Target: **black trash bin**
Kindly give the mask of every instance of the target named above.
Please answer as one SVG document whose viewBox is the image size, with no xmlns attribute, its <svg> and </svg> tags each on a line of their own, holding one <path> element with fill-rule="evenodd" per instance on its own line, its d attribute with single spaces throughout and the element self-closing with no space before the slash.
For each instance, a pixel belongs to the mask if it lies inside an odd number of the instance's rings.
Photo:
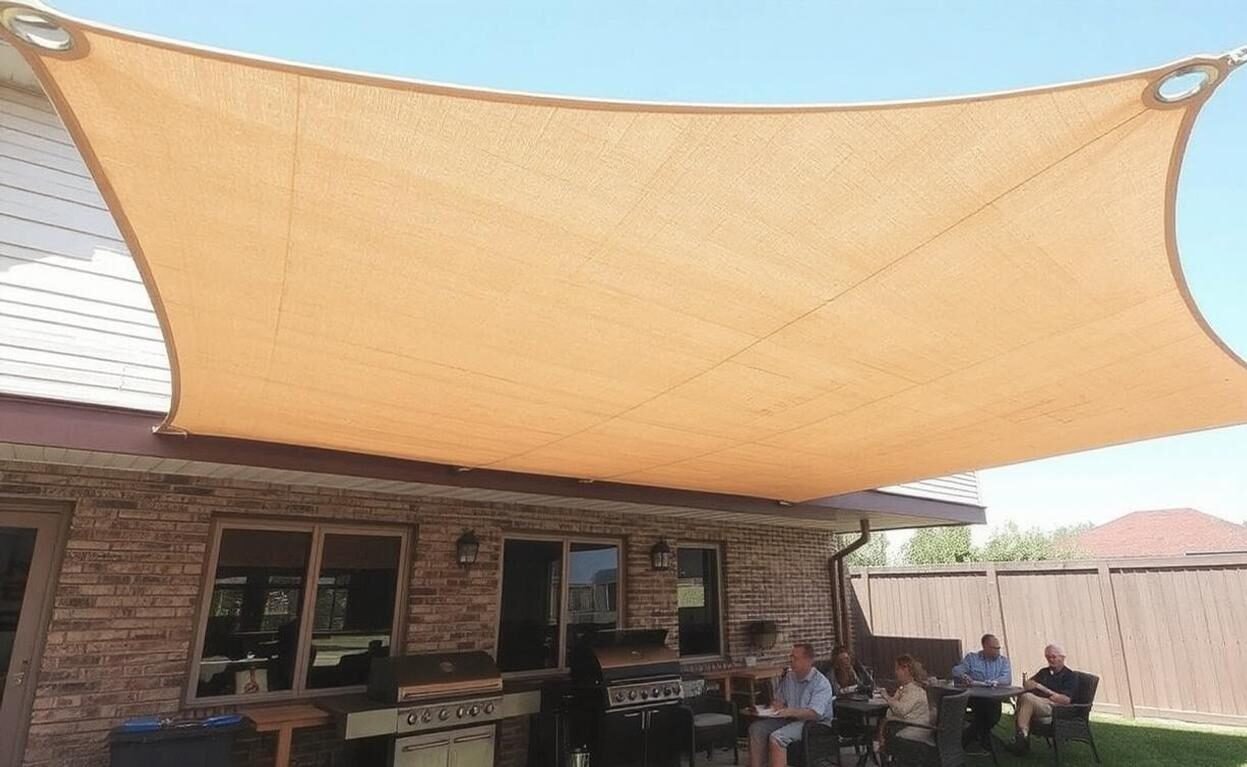
<svg viewBox="0 0 1247 767">
<path fill-rule="evenodd" d="M 110 767 L 230 767 L 234 739 L 239 733 L 252 728 L 251 720 L 239 715 L 225 715 L 196 720 L 171 720 L 152 717 L 128 720 L 110 731 Z"/>
</svg>

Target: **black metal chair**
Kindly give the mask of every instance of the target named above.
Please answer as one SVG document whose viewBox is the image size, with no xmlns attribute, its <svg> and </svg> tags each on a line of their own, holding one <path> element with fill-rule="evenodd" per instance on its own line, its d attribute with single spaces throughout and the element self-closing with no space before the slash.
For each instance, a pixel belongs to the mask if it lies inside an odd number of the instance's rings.
<svg viewBox="0 0 1247 767">
<path fill-rule="evenodd" d="M 938 696 L 936 720 L 934 725 L 924 725 L 898 721 L 889 722 L 885 729 L 886 750 L 894 765 L 909 767 L 964 767 L 965 762 L 962 738 L 965 712 L 969 698 L 969 691 L 945 694 Z"/>
<path fill-rule="evenodd" d="M 711 758 L 715 747 L 731 748 L 733 753 L 733 764 L 739 763 L 738 742 L 738 714 L 736 704 L 719 696 L 703 692 L 698 695 L 685 699 L 683 706 L 686 711 L 689 728 L 689 743 L 688 754 L 690 767 L 694 765 L 695 753 L 706 752 L 707 760 Z"/>
<path fill-rule="evenodd" d="M 1101 763 L 1090 726 L 1089 716 L 1098 687 L 1099 677 L 1089 673 L 1077 672 L 1078 686 L 1070 704 L 1052 706 L 1052 720 L 1033 722 L 1030 734 L 1045 738 L 1052 751 L 1055 766 L 1061 764 L 1061 747 L 1077 741 L 1089 744 L 1097 764 Z"/>
<path fill-rule="evenodd" d="M 837 725 L 837 721 L 827 722 L 806 722 L 803 727 L 802 737 L 800 741 L 789 745 L 787 749 L 787 760 L 790 767 L 826 767 L 830 765 L 841 765 L 840 756 L 843 743 Z"/>
</svg>

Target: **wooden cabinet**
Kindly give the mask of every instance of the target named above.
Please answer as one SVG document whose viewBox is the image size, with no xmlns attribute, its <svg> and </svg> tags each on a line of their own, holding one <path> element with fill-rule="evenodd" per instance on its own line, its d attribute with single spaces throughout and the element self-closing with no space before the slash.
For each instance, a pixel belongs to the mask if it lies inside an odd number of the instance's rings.
<svg viewBox="0 0 1247 767">
<path fill-rule="evenodd" d="M 396 738 L 392 763 L 393 767 L 493 767 L 495 744 L 495 724 Z"/>
</svg>

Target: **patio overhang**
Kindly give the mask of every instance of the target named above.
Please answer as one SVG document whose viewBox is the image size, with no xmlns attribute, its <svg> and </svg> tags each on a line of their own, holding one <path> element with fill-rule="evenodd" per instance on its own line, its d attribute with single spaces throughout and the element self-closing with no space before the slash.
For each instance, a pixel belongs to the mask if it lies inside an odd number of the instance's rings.
<svg viewBox="0 0 1247 767">
<path fill-rule="evenodd" d="M 120 408 L 0 395 L 0 459 L 75 467 L 238 480 L 489 503 L 507 503 L 595 512 L 631 513 L 710 521 L 819 529 L 843 533 L 857 531 L 864 520 L 875 530 L 984 523 L 984 507 L 975 503 L 872 490 L 781 505 L 772 499 L 606 482 L 585 482 L 567 478 L 483 469 L 463 472 L 462 467 L 321 449 L 214 437 L 159 434 L 160 415 Z M 0 496 L 23 492 L 7 477 L 0 485 Z"/>
<path fill-rule="evenodd" d="M 798 501 L 1168 434 L 1247 422 L 1247 366 L 1208 329 L 1189 296 L 1177 260 L 1173 204 L 1183 151 L 1197 112 L 1241 57 L 1196 57 L 1156 69 L 1081 83 L 962 99 L 853 106 L 748 107 L 603 102 L 476 90 L 299 66 L 157 40 L 44 11 L 31 44 L 15 39 L 69 127 L 146 278 L 174 365 L 174 401 L 164 431 L 370 454 L 482 470 Z M 1197 93 L 1167 102 L 1157 92 L 1169 76 L 1188 70 L 1206 78 Z"/>
</svg>

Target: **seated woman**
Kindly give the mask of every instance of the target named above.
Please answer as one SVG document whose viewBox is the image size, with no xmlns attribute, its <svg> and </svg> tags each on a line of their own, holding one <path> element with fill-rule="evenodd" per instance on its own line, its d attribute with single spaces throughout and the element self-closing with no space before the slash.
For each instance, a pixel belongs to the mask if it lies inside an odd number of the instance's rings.
<svg viewBox="0 0 1247 767">
<path fill-rule="evenodd" d="M 834 695 L 838 697 L 854 693 L 862 692 L 869 693 L 873 681 L 863 666 L 854 659 L 848 648 L 842 645 L 836 645 L 832 650 L 830 670 L 827 675 L 832 685 Z"/>
<path fill-rule="evenodd" d="M 837 645 L 832 649 L 831 658 L 825 674 L 831 683 L 835 699 L 858 692 L 869 696 L 872 691 L 873 680 L 864 667 L 854 659 L 848 648 L 843 645 Z M 869 743 L 869 732 L 860 713 L 848 710 L 835 712 L 840 735 Z"/>
<path fill-rule="evenodd" d="M 890 694 L 885 691 L 884 697 L 888 705 L 887 716 L 880 723 L 876 745 L 877 750 L 883 750 L 883 734 L 888 722 L 897 721 L 930 726 L 932 720 L 928 703 L 927 693 L 924 684 L 928 676 L 919 661 L 910 655 L 905 654 L 897 657 L 895 664 L 895 674 L 898 686 L 895 692 Z M 923 729 L 915 727 L 903 727 L 895 734 L 899 737 L 921 738 L 925 733 Z"/>
</svg>

